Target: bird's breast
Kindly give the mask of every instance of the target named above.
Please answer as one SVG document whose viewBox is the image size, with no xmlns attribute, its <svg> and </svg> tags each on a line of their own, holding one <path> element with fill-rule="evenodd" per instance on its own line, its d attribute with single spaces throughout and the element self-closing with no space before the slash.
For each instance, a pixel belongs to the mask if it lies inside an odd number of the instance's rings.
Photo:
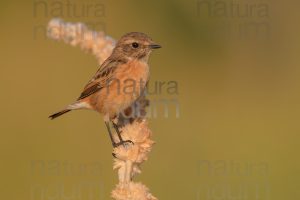
<svg viewBox="0 0 300 200">
<path fill-rule="evenodd" d="M 115 77 L 114 77 L 119 83 L 124 94 L 137 93 L 142 92 L 137 90 L 144 89 L 149 78 L 149 67 L 147 63 L 142 61 L 134 60 L 132 60 L 125 64 L 120 65 L 120 67 L 116 70 Z"/>
<path fill-rule="evenodd" d="M 138 61 L 132 60 L 125 64 L 120 65 L 116 70 L 113 77 L 113 80 L 111 80 L 109 85 L 101 91 L 101 96 L 98 100 L 97 104 L 102 106 L 99 107 L 102 113 L 107 113 L 111 116 L 122 111 L 127 108 L 141 95 L 145 88 L 149 78 L 149 68 L 148 64 L 142 61 Z"/>
</svg>

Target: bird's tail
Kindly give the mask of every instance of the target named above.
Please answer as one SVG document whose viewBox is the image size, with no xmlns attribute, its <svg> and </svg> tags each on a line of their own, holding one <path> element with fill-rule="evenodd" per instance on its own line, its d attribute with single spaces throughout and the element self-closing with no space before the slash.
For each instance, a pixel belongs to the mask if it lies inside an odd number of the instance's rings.
<svg viewBox="0 0 300 200">
<path fill-rule="evenodd" d="M 62 115 L 71 111 L 71 109 L 65 109 L 61 111 L 60 111 L 49 116 L 50 119 L 52 120 Z"/>
<path fill-rule="evenodd" d="M 76 102 L 74 103 L 69 105 L 64 109 L 60 111 L 49 116 L 49 118 L 53 120 L 54 119 L 61 116 L 62 115 L 71 111 L 74 110 L 85 108 L 88 108 L 86 103 L 82 102 Z"/>
</svg>

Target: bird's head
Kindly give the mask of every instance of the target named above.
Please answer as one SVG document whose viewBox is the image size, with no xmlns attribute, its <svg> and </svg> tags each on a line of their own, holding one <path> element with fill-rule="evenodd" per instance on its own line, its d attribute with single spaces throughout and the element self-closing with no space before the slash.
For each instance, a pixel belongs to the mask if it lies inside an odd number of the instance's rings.
<svg viewBox="0 0 300 200">
<path fill-rule="evenodd" d="M 150 37 L 143 33 L 137 32 L 132 32 L 126 34 L 120 38 L 120 39 L 117 43 L 115 48 L 113 52 L 114 56 L 125 56 L 126 58 L 133 59 L 140 59 L 146 61 L 147 61 L 149 56 L 153 49 L 157 49 L 162 47 L 161 46 L 153 42 L 153 41 Z"/>
</svg>

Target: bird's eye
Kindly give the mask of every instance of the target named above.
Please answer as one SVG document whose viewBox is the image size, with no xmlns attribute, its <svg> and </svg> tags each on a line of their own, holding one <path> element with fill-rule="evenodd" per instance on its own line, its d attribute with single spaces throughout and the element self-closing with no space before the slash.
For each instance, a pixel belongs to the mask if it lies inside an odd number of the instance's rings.
<svg viewBox="0 0 300 200">
<path fill-rule="evenodd" d="M 139 44 L 135 42 L 133 43 L 132 44 L 133 49 L 134 48 L 138 48 L 139 46 Z"/>
</svg>

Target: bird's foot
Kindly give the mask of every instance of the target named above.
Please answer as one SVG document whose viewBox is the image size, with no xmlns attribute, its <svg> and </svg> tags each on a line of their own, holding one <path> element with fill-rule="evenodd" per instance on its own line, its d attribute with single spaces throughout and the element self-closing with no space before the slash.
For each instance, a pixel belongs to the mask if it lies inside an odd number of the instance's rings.
<svg viewBox="0 0 300 200">
<path fill-rule="evenodd" d="M 134 143 L 130 140 L 124 140 L 126 141 L 121 140 L 121 141 L 117 143 L 113 143 L 113 147 L 115 148 L 121 146 L 119 145 L 123 145 L 123 147 L 128 147 L 130 143 L 131 144 L 134 145 Z"/>
</svg>

